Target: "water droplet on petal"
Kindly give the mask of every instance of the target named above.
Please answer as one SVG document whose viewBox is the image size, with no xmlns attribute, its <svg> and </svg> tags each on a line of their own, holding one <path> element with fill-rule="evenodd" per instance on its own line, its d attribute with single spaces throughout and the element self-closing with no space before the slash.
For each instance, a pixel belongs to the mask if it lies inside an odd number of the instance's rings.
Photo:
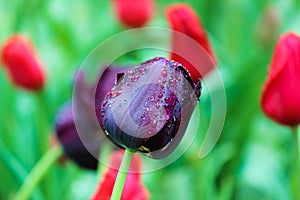
<svg viewBox="0 0 300 200">
<path fill-rule="evenodd" d="M 149 99 L 151 102 L 155 100 L 155 97 L 153 96 L 152 95 Z"/>
<path fill-rule="evenodd" d="M 170 79 L 169 82 L 169 84 L 174 84 L 175 82 L 175 80 L 174 79 Z"/>
<path fill-rule="evenodd" d="M 140 77 L 141 76 L 137 75 L 135 76 L 130 79 L 132 81 L 130 82 L 134 82 L 137 81 Z"/>
<path fill-rule="evenodd" d="M 126 73 L 131 76 L 132 75 L 134 74 L 134 71 L 132 70 L 130 70 Z"/>
<path fill-rule="evenodd" d="M 167 75 L 167 73 L 166 69 L 162 69 L 161 71 L 161 75 L 164 77 L 168 76 Z"/>
<path fill-rule="evenodd" d="M 168 115 L 166 115 L 166 120 L 169 120 L 170 118 L 170 116 Z"/>
<path fill-rule="evenodd" d="M 112 90 L 109 94 L 110 98 L 114 98 L 120 95 L 121 94 L 121 90 Z"/>
<path fill-rule="evenodd" d="M 160 104 L 158 103 L 157 102 L 155 106 L 158 110 L 160 108 Z"/>
<path fill-rule="evenodd" d="M 156 128 L 157 124 L 157 121 L 155 120 L 153 120 L 151 124 L 152 129 L 153 128 Z"/>
<path fill-rule="evenodd" d="M 139 73 L 143 75 L 145 73 L 146 69 L 144 68 L 140 68 L 139 71 Z"/>
</svg>

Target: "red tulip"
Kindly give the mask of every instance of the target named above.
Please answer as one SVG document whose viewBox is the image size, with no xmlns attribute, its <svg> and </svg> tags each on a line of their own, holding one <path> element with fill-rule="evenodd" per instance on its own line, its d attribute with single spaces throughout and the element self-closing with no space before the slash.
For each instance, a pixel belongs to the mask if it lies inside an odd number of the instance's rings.
<svg viewBox="0 0 300 200">
<path fill-rule="evenodd" d="M 126 179 L 125 184 L 121 198 L 121 200 L 145 200 L 149 199 L 149 193 L 146 188 L 142 185 L 140 173 L 135 173 L 141 170 L 141 163 L 140 156 L 136 153 L 133 157 L 131 165 Z M 92 200 L 109 200 L 111 196 L 118 171 L 115 169 L 119 169 L 120 164 L 123 156 L 124 151 L 120 150 L 112 153 L 110 159 L 110 166 L 111 166 L 105 174 L 101 183 L 100 184 L 98 189 Z"/>
<path fill-rule="evenodd" d="M 137 28 L 142 26 L 148 22 L 152 16 L 154 12 L 154 4 L 153 0 L 114 0 L 114 9 L 116 14 L 119 21 L 126 26 L 133 28 Z"/>
<path fill-rule="evenodd" d="M 171 59 L 176 61 L 182 64 L 187 68 L 191 75 L 193 80 L 199 79 L 207 74 L 214 66 L 211 61 L 215 61 L 215 57 L 210 44 L 209 40 L 205 31 L 199 19 L 193 9 L 189 5 L 185 4 L 178 3 L 171 6 L 167 7 L 166 12 L 166 16 L 168 21 L 170 25 L 173 30 L 184 34 L 188 36 L 199 44 L 213 60 L 209 61 L 200 53 L 204 52 L 203 50 L 196 47 L 187 39 L 174 32 L 172 38 L 172 48 Z M 189 61 L 197 64 L 194 67 Z M 181 55 L 177 54 L 181 51 Z"/>
<path fill-rule="evenodd" d="M 20 87 L 30 90 L 36 90 L 40 89 L 44 86 L 45 82 L 45 75 L 43 70 L 41 66 L 29 41 L 23 37 L 18 35 L 10 37 L 2 47 L 1 58 L 4 65 L 8 73 L 14 84 Z"/>
<path fill-rule="evenodd" d="M 300 124 L 300 37 L 293 33 L 288 33 L 280 37 L 275 49 L 269 73 L 265 84 L 263 88 L 262 96 L 261 101 L 261 107 L 265 114 L 273 120 L 281 124 L 290 126 L 294 126 Z"/>
</svg>

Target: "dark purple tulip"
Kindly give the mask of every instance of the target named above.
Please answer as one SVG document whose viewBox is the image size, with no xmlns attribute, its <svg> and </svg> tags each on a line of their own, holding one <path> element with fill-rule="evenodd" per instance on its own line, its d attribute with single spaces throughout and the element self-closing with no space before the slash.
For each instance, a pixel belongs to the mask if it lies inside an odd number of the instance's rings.
<svg viewBox="0 0 300 200">
<path fill-rule="evenodd" d="M 63 145 L 64 151 L 67 157 L 68 157 L 77 163 L 79 166 L 90 169 L 97 169 L 97 159 L 92 155 L 90 153 L 86 148 L 82 142 L 78 134 L 75 124 L 73 114 L 71 101 L 64 106 L 61 108 L 57 115 L 56 120 L 55 128 L 57 137 L 62 145 Z M 100 147 L 98 144 L 98 152 Z"/>
<path fill-rule="evenodd" d="M 106 93 L 113 87 L 118 73 L 124 70 L 121 68 L 107 67 L 98 83 L 90 86 L 88 85 L 84 71 L 78 71 L 75 78 L 75 85 L 77 92 L 77 96 L 74 100 L 76 107 L 75 112 L 72 108 L 72 103 L 70 102 L 61 108 L 57 115 L 55 127 L 57 136 L 64 149 L 65 154 L 71 159 L 75 161 L 81 167 L 92 169 L 97 169 L 98 160 L 96 158 L 98 157 L 101 145 L 104 140 L 103 134 L 97 134 L 101 131 L 96 118 L 94 118 L 94 102 L 93 89 L 97 86 L 96 96 L 103 100 Z"/>
<path fill-rule="evenodd" d="M 201 85 L 200 81 L 192 82 L 190 76 L 183 66 L 174 61 L 169 61 L 164 58 L 155 58 L 140 64 L 136 67 L 129 70 L 122 76 L 119 77 L 114 87 L 109 91 L 102 102 L 96 98 L 96 107 L 102 103 L 102 118 L 98 119 L 100 124 L 103 124 L 103 128 L 107 136 L 111 141 L 119 146 L 142 152 L 153 158 L 163 158 L 170 154 L 177 146 L 183 136 L 194 108 L 199 99 L 201 91 Z"/>
</svg>

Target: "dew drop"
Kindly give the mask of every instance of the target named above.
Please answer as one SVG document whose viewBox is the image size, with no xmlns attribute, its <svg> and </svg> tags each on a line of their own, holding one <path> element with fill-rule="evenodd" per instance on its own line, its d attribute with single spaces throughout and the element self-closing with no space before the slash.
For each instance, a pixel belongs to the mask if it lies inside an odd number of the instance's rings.
<svg viewBox="0 0 300 200">
<path fill-rule="evenodd" d="M 139 71 L 140 74 L 144 74 L 146 70 L 145 68 L 140 68 Z"/>
<path fill-rule="evenodd" d="M 110 98 L 113 98 L 119 96 L 121 94 L 121 90 L 114 90 L 109 93 Z"/>
<path fill-rule="evenodd" d="M 152 129 L 153 128 L 156 128 L 157 124 L 157 121 L 155 120 L 153 120 L 151 124 Z"/>
<path fill-rule="evenodd" d="M 162 92 L 161 94 L 160 92 L 158 95 L 158 98 L 162 98 L 163 96 Z"/>
<path fill-rule="evenodd" d="M 167 120 L 171 119 L 170 118 L 169 114 L 168 116 L 167 114 L 165 118 L 167 119 L 165 120 Z"/>
<path fill-rule="evenodd" d="M 160 104 L 157 102 L 155 106 L 158 110 L 160 108 Z"/>
<path fill-rule="evenodd" d="M 134 71 L 132 70 L 130 70 L 126 73 L 131 76 L 132 75 L 134 74 Z"/>
<path fill-rule="evenodd" d="M 175 80 L 174 79 L 170 79 L 169 82 L 169 84 L 174 84 L 175 82 Z"/>
<path fill-rule="evenodd" d="M 155 97 L 153 96 L 152 95 L 149 99 L 151 102 L 155 100 Z"/>
<path fill-rule="evenodd" d="M 162 69 L 161 71 L 161 75 L 164 77 L 168 76 L 167 75 L 167 73 L 166 69 Z"/>
<path fill-rule="evenodd" d="M 132 77 L 131 80 L 130 78 L 131 82 L 136 82 L 137 81 L 139 77 L 135 76 L 136 77 Z"/>
</svg>

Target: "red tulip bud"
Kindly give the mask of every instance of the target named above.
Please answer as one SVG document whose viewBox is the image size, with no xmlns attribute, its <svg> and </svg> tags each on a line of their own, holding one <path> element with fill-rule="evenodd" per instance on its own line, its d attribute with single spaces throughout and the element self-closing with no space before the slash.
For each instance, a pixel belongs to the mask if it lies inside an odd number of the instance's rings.
<svg viewBox="0 0 300 200">
<path fill-rule="evenodd" d="M 31 45 L 30 42 L 23 37 L 18 35 L 16 35 L 9 38 L 3 46 L 1 54 L 1 59 L 10 77 L 14 84 L 22 88 L 30 90 L 36 90 L 40 89 L 44 86 L 45 82 L 45 75 L 40 63 L 39 62 Z"/>
<path fill-rule="evenodd" d="M 281 124 L 290 126 L 294 126 L 300 124 L 300 37 L 293 33 L 288 33 L 280 37 L 275 49 L 269 73 L 265 84 L 263 88 L 262 96 L 261 101 L 261 107 L 265 114 L 273 120 Z"/>
<path fill-rule="evenodd" d="M 154 2 L 151 0 L 114 0 L 114 9 L 116 14 L 119 21 L 126 26 L 133 28 L 137 28 L 142 26 L 148 22 L 152 16 L 154 11 Z"/>
<path fill-rule="evenodd" d="M 210 44 L 206 33 L 199 19 L 193 9 L 189 5 L 180 3 L 169 6 L 166 10 L 166 16 L 171 27 L 175 31 L 185 34 L 202 46 L 202 47 L 215 62 L 215 57 Z M 195 49 L 189 40 L 175 33 L 174 33 L 172 37 L 172 49 L 171 60 L 174 60 L 182 64 L 189 72 L 191 76 L 194 81 L 206 75 L 214 66 L 214 65 L 203 60 L 203 56 L 199 54 L 201 54 L 202 49 Z M 188 52 L 188 54 L 183 56 L 176 54 L 179 52 Z M 197 64 L 197 66 L 193 66 L 189 61 L 192 61 Z"/>
</svg>

